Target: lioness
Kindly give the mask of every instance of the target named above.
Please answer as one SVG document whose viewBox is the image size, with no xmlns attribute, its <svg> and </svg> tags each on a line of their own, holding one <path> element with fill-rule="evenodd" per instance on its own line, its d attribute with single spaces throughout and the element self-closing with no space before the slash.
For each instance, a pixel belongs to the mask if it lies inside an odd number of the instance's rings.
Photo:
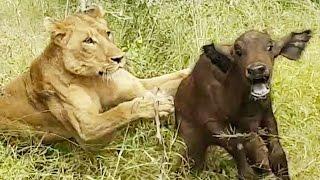
<svg viewBox="0 0 320 180">
<path fill-rule="evenodd" d="M 173 102 L 172 98 L 180 82 L 189 73 L 187 69 L 174 73 L 149 79 L 139 79 L 123 69 L 125 62 L 123 58 L 124 54 L 113 42 L 112 35 L 103 17 L 105 12 L 99 7 L 94 6 L 83 12 L 69 16 L 60 22 L 46 17 L 44 25 L 51 34 L 51 41 L 44 51 L 31 65 L 30 70 L 23 74 L 5 87 L 0 99 L 0 129 L 18 132 L 19 136 L 27 133 L 28 128 L 41 135 L 43 140 L 48 143 L 62 139 L 74 138 L 82 146 L 110 141 L 112 133 L 118 128 L 140 118 L 155 118 L 154 100 L 159 101 L 159 116 L 167 115 L 173 111 Z M 149 92 L 156 87 L 161 89 L 171 95 L 153 94 Z"/>
</svg>

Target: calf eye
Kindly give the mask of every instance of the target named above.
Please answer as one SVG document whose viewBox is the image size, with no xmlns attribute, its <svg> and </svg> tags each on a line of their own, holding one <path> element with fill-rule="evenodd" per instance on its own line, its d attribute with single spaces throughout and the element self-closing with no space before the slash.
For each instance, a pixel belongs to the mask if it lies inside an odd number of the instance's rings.
<svg viewBox="0 0 320 180">
<path fill-rule="evenodd" d="M 236 55 L 241 56 L 242 55 L 242 51 L 240 49 L 236 49 L 235 51 Z"/>
<path fill-rule="evenodd" d="M 236 44 L 234 47 L 235 53 L 237 56 L 241 56 L 242 55 L 242 51 L 240 45 Z"/>
<path fill-rule="evenodd" d="M 83 42 L 89 44 L 95 44 L 96 42 L 90 37 L 86 38 Z"/>
<path fill-rule="evenodd" d="M 267 48 L 267 51 L 272 51 L 273 49 L 273 45 L 269 45 Z"/>
<path fill-rule="evenodd" d="M 237 48 L 236 50 L 235 48 L 235 53 L 237 56 L 241 56 L 242 54 L 242 53 L 241 49 Z"/>
</svg>

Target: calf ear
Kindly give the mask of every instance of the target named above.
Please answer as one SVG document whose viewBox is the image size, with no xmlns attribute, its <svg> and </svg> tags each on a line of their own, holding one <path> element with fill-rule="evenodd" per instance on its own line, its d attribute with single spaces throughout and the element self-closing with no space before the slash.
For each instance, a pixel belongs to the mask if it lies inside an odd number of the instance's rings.
<svg viewBox="0 0 320 180">
<path fill-rule="evenodd" d="M 308 42 L 311 37 L 311 30 L 307 30 L 299 33 L 293 32 L 290 35 L 286 36 L 276 43 L 275 48 L 276 49 L 275 56 L 281 55 L 291 60 L 296 60 L 300 58 L 302 52 L 305 48 Z"/>
<path fill-rule="evenodd" d="M 225 45 L 215 46 L 214 44 L 204 45 L 203 48 L 204 54 L 211 60 L 212 64 L 216 65 L 219 69 L 225 73 L 228 71 L 231 65 L 232 61 L 231 52 L 231 47 L 233 46 Z"/>
</svg>

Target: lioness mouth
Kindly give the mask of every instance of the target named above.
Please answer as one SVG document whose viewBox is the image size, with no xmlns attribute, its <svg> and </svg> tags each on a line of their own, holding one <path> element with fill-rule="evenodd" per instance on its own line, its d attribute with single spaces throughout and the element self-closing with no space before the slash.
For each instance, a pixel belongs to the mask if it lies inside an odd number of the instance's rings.
<svg viewBox="0 0 320 180">
<path fill-rule="evenodd" d="M 98 75 L 102 77 L 106 77 L 111 75 L 116 72 L 120 69 L 124 68 L 120 66 L 117 67 L 112 69 L 108 69 L 104 71 L 98 71 Z"/>
<path fill-rule="evenodd" d="M 270 91 L 270 87 L 268 82 L 268 78 L 266 77 L 261 77 L 263 78 L 253 79 L 251 82 L 251 91 L 250 93 L 253 99 L 256 100 L 262 100 L 266 99 Z"/>
</svg>

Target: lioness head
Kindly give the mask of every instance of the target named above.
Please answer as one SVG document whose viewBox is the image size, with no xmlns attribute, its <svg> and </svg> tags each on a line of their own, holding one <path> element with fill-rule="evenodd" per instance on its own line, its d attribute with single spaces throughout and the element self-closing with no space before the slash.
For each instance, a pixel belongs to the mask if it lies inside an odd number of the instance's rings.
<svg viewBox="0 0 320 180">
<path fill-rule="evenodd" d="M 112 34 L 106 22 L 103 18 L 104 12 L 101 7 L 95 6 L 90 7 L 84 12 L 69 16 L 63 20 L 60 21 L 49 18 L 45 18 L 44 24 L 46 28 L 51 34 L 51 42 L 62 48 L 63 56 L 63 61 L 66 70 L 74 74 L 85 76 L 104 76 L 112 73 L 123 67 L 125 63 L 123 59 L 124 53 L 114 44 Z"/>
</svg>

